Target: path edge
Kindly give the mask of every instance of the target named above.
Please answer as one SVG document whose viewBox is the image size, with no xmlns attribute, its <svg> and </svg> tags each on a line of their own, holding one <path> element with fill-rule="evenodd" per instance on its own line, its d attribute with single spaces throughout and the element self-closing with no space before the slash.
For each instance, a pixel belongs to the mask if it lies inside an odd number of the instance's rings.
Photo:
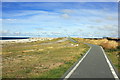
<svg viewBox="0 0 120 80">
<path fill-rule="evenodd" d="M 87 55 L 91 49 L 93 47 L 90 46 L 89 50 L 81 57 L 78 59 L 78 61 L 73 64 L 64 74 L 61 78 L 63 80 L 67 80 L 77 68 Z"/>
<path fill-rule="evenodd" d="M 105 53 L 105 52 L 102 46 L 100 46 L 104 55 L 104 56 L 106 60 L 106 62 L 107 62 L 112 74 L 115 79 L 116 80 L 120 80 L 112 64 L 109 59 Z"/>
</svg>

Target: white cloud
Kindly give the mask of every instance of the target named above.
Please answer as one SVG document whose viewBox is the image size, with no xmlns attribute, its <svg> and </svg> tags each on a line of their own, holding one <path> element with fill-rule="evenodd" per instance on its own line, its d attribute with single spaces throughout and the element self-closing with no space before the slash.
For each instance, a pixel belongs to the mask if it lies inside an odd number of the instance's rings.
<svg viewBox="0 0 120 80">
<path fill-rule="evenodd" d="M 18 19 L 2 19 L 3 21 L 7 20 L 5 21 L 14 21 Z"/>
<path fill-rule="evenodd" d="M 55 14 L 55 11 L 54 13 L 52 12 L 45 11 L 37 10 L 20 10 L 20 11 L 13 13 L 12 12 L 12 16 L 10 12 L 9 14 L 7 13 L 3 13 L 3 18 L 4 16 L 7 17 L 16 17 L 23 16 L 34 15 L 32 16 L 37 15 L 42 14 L 40 15 L 45 14 Z M 56 12 L 56 14 L 57 14 L 57 13 Z"/>
<path fill-rule="evenodd" d="M 95 9 L 64 9 L 59 12 L 65 13 L 63 15 L 62 13 L 62 17 L 66 19 L 69 18 L 71 18 L 73 20 L 80 21 L 78 22 L 84 21 L 88 21 L 98 23 L 106 23 L 106 21 L 111 21 L 115 22 L 116 21 L 118 16 L 117 12 L 109 12 L 108 10 L 102 9 L 97 9 L 99 10 Z"/>
<path fill-rule="evenodd" d="M 71 17 L 67 14 L 62 14 L 61 17 L 65 19 L 69 19 Z"/>
<path fill-rule="evenodd" d="M 111 31 L 117 31 L 118 29 L 117 25 L 103 25 L 105 26 L 98 27 L 98 30 Z"/>
<path fill-rule="evenodd" d="M 76 10 L 68 9 L 63 9 L 62 12 L 66 14 L 67 13 L 74 13 L 75 11 Z"/>
<path fill-rule="evenodd" d="M 89 20 L 97 23 L 100 23 L 104 21 L 105 20 L 100 19 L 97 19 L 93 20 Z"/>
<path fill-rule="evenodd" d="M 32 32 L 34 27 L 35 30 L 36 26 L 34 24 L 38 25 L 38 26 L 37 30 L 41 30 L 42 31 L 41 27 L 42 28 L 46 29 L 48 30 L 44 32 L 40 32 L 44 35 L 48 35 L 53 34 L 55 33 L 58 34 L 60 33 L 56 33 L 56 29 L 54 29 L 59 27 L 62 28 L 62 27 L 67 29 L 67 30 L 70 35 L 70 32 L 75 31 L 78 27 L 82 27 L 80 28 L 87 26 L 85 25 L 89 25 L 91 26 L 90 29 L 85 29 L 85 27 L 83 31 L 79 28 L 79 32 L 85 33 L 83 32 L 87 31 L 85 32 L 92 31 L 94 29 L 97 31 L 95 32 L 100 31 L 98 32 L 104 31 L 102 32 L 106 31 L 110 33 L 117 30 L 116 26 L 115 25 L 112 25 L 114 24 L 108 21 L 117 22 L 115 21 L 114 21 L 114 17 L 118 16 L 115 14 L 117 13 L 110 13 L 103 10 L 98 10 L 90 9 L 92 10 L 86 9 L 64 9 L 63 8 L 62 13 L 60 13 L 61 11 L 62 10 L 58 11 L 52 12 L 36 10 L 34 11 L 35 10 L 28 11 L 30 10 L 26 11 L 22 11 L 19 13 L 13 13 L 15 14 L 11 17 L 15 17 L 26 16 L 33 15 L 27 18 L 26 17 L 18 19 L 7 19 L 5 20 L 5 24 L 10 23 L 12 21 L 11 25 L 12 24 L 11 28 L 12 30 L 14 25 L 14 27 L 16 26 L 16 29 L 20 29 L 20 28 L 28 30 L 26 29 L 28 29 Z M 64 29 L 59 29 L 59 30 L 64 32 L 64 33 L 66 32 L 62 30 Z M 107 24 L 105 21 L 105 20 L 108 20 Z M 91 34 L 91 36 L 92 36 L 96 34 Z M 9 17 L 10 15 L 9 13 L 9 15 L 7 14 Z M 17 27 L 16 25 L 13 24 L 17 24 Z M 102 24 L 103 22 L 105 24 Z M 107 16 L 112 16 L 110 17 Z M 32 29 L 30 28 L 33 27 Z M 51 32 L 48 31 L 53 31 Z M 78 33 L 73 33 L 76 34 Z M 100 22 L 101 24 L 99 24 Z M 115 28 L 113 27 L 115 26 Z M 28 25 L 25 25 L 26 24 Z M 34 25 L 31 25 L 32 24 Z M 110 25 L 107 25 L 108 24 Z"/>
<path fill-rule="evenodd" d="M 0 35 L 7 35 L 12 33 L 8 30 L 1 30 L 0 33 Z"/>
<path fill-rule="evenodd" d="M 92 26 L 88 26 L 88 29 L 89 27 L 92 31 L 93 29 L 94 34 L 92 35 L 96 36 L 107 37 L 117 37 L 118 35 L 118 26 L 116 24 L 112 25 L 106 24 L 108 25 L 100 25 Z"/>
<path fill-rule="evenodd" d="M 104 32 L 109 33 L 118 32 L 118 26 L 116 25 L 100 25 L 98 26 L 88 26 L 88 28 L 93 29 L 96 31 L 99 32 L 103 32 L 106 33 Z M 97 29 L 98 30 L 96 30 L 96 29 Z"/>
<path fill-rule="evenodd" d="M 12 34 L 19 35 L 22 33 L 20 32 L 15 32 Z"/>
<path fill-rule="evenodd" d="M 116 17 L 113 16 L 115 15 L 111 16 L 108 16 L 104 19 L 112 21 L 114 21 L 119 19 Z"/>
<path fill-rule="evenodd" d="M 38 28 L 40 27 L 36 28 L 34 28 L 38 31 L 44 30 L 44 28 Z"/>
</svg>

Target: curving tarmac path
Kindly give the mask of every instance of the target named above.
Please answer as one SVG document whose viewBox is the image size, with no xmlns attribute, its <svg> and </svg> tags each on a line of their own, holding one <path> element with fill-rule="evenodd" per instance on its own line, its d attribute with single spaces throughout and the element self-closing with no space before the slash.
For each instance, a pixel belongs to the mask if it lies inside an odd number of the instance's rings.
<svg viewBox="0 0 120 80">
<path fill-rule="evenodd" d="M 63 78 L 65 78 L 62 80 L 119 80 L 118 76 L 114 68 L 111 64 L 106 55 L 102 47 L 100 46 L 89 44 L 85 43 L 91 47 L 87 53 L 83 56 L 83 58 L 78 61 L 74 66 L 74 67 L 65 73 L 65 74 Z"/>
</svg>

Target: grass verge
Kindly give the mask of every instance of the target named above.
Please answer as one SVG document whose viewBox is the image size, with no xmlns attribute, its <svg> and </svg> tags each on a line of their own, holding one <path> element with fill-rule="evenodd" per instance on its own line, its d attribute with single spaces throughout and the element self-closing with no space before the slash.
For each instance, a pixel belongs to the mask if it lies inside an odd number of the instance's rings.
<svg viewBox="0 0 120 80">
<path fill-rule="evenodd" d="M 69 41 L 67 41 L 56 43 L 51 44 L 47 45 L 41 45 L 41 43 L 46 42 L 50 42 L 60 40 L 58 39 L 54 39 L 50 41 L 40 41 L 25 43 L 18 43 L 2 44 L 2 53 L 3 59 L 2 57 L 3 65 L 3 72 L 2 74 L 3 78 L 60 78 L 75 62 L 90 48 L 86 45 L 81 43 L 79 44 L 74 44 Z"/>
<path fill-rule="evenodd" d="M 118 48 L 114 49 L 105 49 L 105 51 L 108 56 L 108 57 L 114 66 L 115 66 L 119 73 L 120 73 L 120 49 Z"/>
</svg>

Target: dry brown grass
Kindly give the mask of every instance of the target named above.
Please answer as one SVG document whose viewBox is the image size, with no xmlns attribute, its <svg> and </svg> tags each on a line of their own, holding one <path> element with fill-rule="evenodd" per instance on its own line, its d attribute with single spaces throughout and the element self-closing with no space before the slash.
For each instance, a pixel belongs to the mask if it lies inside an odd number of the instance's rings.
<svg viewBox="0 0 120 80">
<path fill-rule="evenodd" d="M 119 44 L 115 41 L 106 41 L 108 42 L 103 42 L 100 44 L 103 48 L 108 49 L 116 49 L 118 45 Z"/>
<path fill-rule="evenodd" d="M 111 41 L 106 39 L 102 39 L 94 40 L 95 39 L 91 40 L 89 39 L 75 38 L 77 41 L 82 42 L 93 44 L 102 46 L 104 49 L 116 49 L 118 45 L 120 45 L 120 44 L 118 44 L 119 43 L 115 41 Z"/>
</svg>

